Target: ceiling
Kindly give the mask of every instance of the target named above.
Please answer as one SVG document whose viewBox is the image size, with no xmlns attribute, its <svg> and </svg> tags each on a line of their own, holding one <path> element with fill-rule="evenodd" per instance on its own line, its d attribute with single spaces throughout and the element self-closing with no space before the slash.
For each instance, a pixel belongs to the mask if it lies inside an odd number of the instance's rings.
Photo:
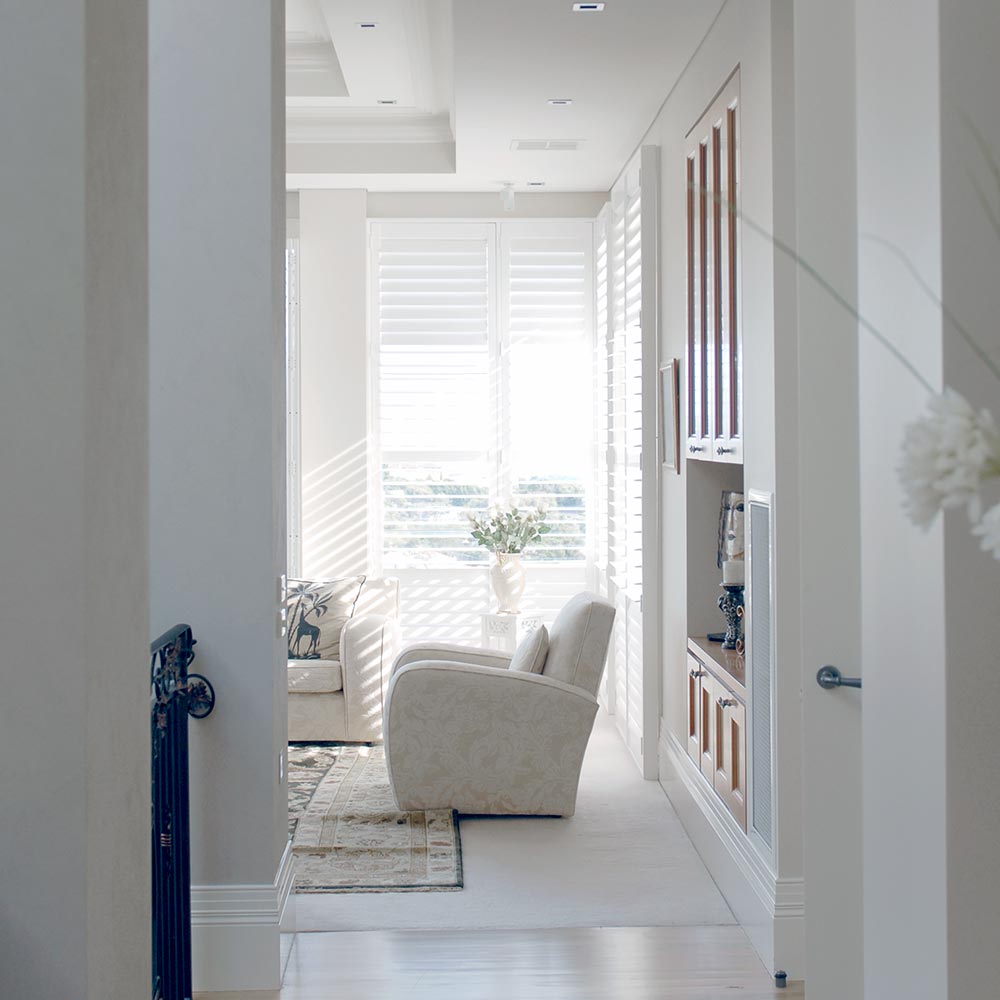
<svg viewBox="0 0 1000 1000">
<path fill-rule="evenodd" d="M 571 192 L 608 190 L 653 119 L 661 104 L 714 19 L 723 0 L 607 0 L 601 13 L 574 13 L 568 0 L 286 0 L 287 167 L 289 188 L 362 187 L 372 191 L 496 191 L 509 182 L 519 191 Z M 518 140 L 531 146 L 578 144 L 576 149 L 511 149 Z M 569 106 L 550 106 L 550 99 L 571 99 Z"/>
</svg>

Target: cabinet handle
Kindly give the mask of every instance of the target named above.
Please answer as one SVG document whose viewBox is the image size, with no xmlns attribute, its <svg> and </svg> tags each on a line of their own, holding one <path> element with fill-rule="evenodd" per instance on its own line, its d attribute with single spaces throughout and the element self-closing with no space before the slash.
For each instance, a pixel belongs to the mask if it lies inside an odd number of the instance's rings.
<svg viewBox="0 0 1000 1000">
<path fill-rule="evenodd" d="M 721 696 L 717 698 L 717 706 L 724 709 L 726 708 L 735 706 L 737 703 L 735 699 L 727 698 Z"/>
<path fill-rule="evenodd" d="M 706 450 L 704 446 L 700 446 L 690 445 L 688 450 L 692 453 L 702 452 Z"/>
<path fill-rule="evenodd" d="M 695 670 L 691 669 L 693 670 L 689 670 L 689 675 L 692 679 L 696 679 L 700 678 L 704 676 L 706 672 L 705 670 Z"/>
<path fill-rule="evenodd" d="M 721 455 L 735 453 L 736 448 L 732 447 L 723 447 L 721 446 L 717 448 L 717 454 Z"/>
</svg>

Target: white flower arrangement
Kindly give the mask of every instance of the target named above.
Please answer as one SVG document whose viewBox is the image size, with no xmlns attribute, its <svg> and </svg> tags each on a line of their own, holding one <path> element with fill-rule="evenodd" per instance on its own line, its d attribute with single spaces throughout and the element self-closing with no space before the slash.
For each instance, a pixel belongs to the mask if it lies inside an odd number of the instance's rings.
<svg viewBox="0 0 1000 1000">
<path fill-rule="evenodd" d="M 515 554 L 523 552 L 528 545 L 536 541 L 543 535 L 551 531 L 551 526 L 545 523 L 549 505 L 542 501 L 532 506 L 518 505 L 509 500 L 502 505 L 493 504 L 482 514 L 472 511 L 466 513 L 472 527 L 471 534 L 478 544 L 495 553 Z"/>
<path fill-rule="evenodd" d="M 929 528 L 940 510 L 966 507 L 974 535 L 980 536 L 982 549 L 1000 560 L 1000 504 L 993 506 L 984 515 L 982 511 L 981 490 L 989 480 L 1000 479 L 1000 431 L 991 413 L 984 409 L 977 413 L 967 400 L 954 390 L 946 388 L 944 392 L 931 398 L 928 413 L 908 426 L 904 437 L 902 458 L 898 471 L 901 483 L 907 494 L 906 509 L 911 521 L 925 530 Z"/>
</svg>

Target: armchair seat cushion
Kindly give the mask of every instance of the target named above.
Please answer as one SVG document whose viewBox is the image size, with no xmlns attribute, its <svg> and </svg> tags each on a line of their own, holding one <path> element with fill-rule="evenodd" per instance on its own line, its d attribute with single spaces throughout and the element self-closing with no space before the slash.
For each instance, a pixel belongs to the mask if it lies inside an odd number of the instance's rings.
<svg viewBox="0 0 1000 1000">
<path fill-rule="evenodd" d="M 288 660 L 288 693 L 293 694 L 309 694 L 332 693 L 343 690 L 343 672 L 341 662 L 334 660 Z"/>
</svg>

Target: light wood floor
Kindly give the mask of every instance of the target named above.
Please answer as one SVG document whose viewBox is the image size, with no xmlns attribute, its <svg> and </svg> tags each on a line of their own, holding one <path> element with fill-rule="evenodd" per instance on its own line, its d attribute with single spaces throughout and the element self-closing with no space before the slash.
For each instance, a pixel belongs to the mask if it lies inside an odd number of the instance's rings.
<svg viewBox="0 0 1000 1000">
<path fill-rule="evenodd" d="M 726 1000 L 778 1000 L 805 996 L 800 984 L 777 991 L 739 926 L 567 929 L 496 931 L 386 931 L 297 934 L 291 950 L 281 993 L 218 993 L 202 995 L 203 1000 L 439 1000 L 448 996 L 470 1000 Z"/>
</svg>

